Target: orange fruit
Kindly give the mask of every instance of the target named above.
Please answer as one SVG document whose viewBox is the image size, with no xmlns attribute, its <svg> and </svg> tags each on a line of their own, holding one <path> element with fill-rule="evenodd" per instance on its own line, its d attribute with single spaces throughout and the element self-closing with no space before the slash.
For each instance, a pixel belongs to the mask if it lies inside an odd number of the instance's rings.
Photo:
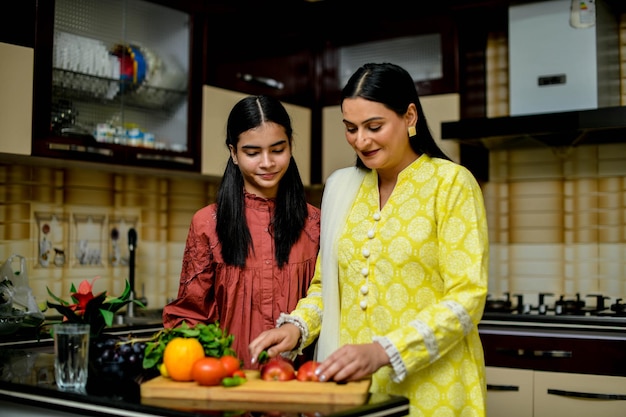
<svg viewBox="0 0 626 417">
<path fill-rule="evenodd" d="M 233 376 L 234 372 L 240 369 L 241 365 L 241 364 L 240 360 L 236 357 L 231 355 L 225 355 L 219 358 L 219 359 L 222 363 L 228 375 L 229 376 Z"/>
<path fill-rule="evenodd" d="M 169 341 L 166 346 L 163 355 L 163 363 L 170 378 L 176 381 L 192 381 L 192 367 L 197 360 L 205 357 L 204 349 L 201 343 L 196 338 L 190 338 L 176 337 Z"/>
<path fill-rule="evenodd" d="M 219 385 L 224 377 L 229 376 L 221 361 L 217 358 L 208 356 L 199 359 L 194 363 L 191 372 L 193 380 L 197 382 L 199 385 L 208 386 L 212 386 Z"/>
</svg>

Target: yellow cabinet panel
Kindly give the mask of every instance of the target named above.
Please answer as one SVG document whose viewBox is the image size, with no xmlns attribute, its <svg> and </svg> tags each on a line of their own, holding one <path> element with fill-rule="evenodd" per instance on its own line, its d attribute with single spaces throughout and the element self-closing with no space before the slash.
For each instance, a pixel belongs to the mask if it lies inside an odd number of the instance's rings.
<svg viewBox="0 0 626 417">
<path fill-rule="evenodd" d="M 565 416 L 569 417 L 610 416 L 622 416 L 626 414 L 626 377 L 621 377 L 598 375 L 590 375 L 535 371 L 534 382 L 534 394 L 535 412 L 534 417 L 544 417 Z"/>
<path fill-rule="evenodd" d="M 534 371 L 530 370 L 493 367 L 487 367 L 486 371 L 487 385 L 487 416 L 492 417 L 506 416 L 507 417 L 533 417 L 533 375 Z"/>
<path fill-rule="evenodd" d="M 0 124 L 2 128 L 0 132 L 0 152 L 26 155 L 30 155 L 32 150 L 32 107 L 34 50 L 30 48 L 4 43 L 0 43 Z"/>
</svg>

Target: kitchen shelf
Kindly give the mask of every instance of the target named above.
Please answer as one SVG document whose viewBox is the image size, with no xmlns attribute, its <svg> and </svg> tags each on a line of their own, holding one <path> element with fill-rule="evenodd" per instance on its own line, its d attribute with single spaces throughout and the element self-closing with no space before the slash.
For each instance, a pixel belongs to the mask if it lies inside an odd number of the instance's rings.
<svg viewBox="0 0 626 417">
<path fill-rule="evenodd" d="M 52 80 L 53 88 L 53 96 L 62 97 L 66 99 L 75 99 L 83 101 L 90 101 L 110 104 L 115 103 L 126 106 L 141 109 L 169 112 L 186 99 L 188 91 L 184 90 L 175 90 L 155 87 L 143 84 L 137 85 L 119 80 L 56 68 L 53 68 Z"/>
</svg>

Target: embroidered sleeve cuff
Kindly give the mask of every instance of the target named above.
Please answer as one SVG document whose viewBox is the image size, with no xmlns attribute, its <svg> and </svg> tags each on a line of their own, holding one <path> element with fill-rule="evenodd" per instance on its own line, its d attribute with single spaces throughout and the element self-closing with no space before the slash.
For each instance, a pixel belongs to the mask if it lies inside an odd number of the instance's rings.
<svg viewBox="0 0 626 417">
<path fill-rule="evenodd" d="M 373 338 L 373 341 L 380 344 L 383 348 L 389 357 L 391 366 L 393 370 L 392 379 L 394 382 L 398 383 L 402 381 L 406 378 L 407 372 L 406 367 L 403 361 L 399 352 L 396 348 L 391 342 L 388 338 L 377 336 Z"/>
<path fill-rule="evenodd" d="M 281 313 L 276 323 L 276 327 L 279 327 L 286 323 L 294 324 L 300 331 L 301 336 L 299 346 L 291 352 L 290 357 L 293 361 L 297 355 L 301 355 L 303 353 L 303 349 L 306 347 L 305 343 L 308 339 L 309 334 L 308 327 L 304 321 L 299 317 L 283 313 Z"/>
</svg>

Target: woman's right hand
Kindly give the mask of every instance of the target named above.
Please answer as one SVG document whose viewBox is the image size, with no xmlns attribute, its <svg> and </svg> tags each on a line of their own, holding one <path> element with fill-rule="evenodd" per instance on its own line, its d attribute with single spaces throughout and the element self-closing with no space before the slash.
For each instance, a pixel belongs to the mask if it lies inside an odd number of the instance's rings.
<svg viewBox="0 0 626 417">
<path fill-rule="evenodd" d="M 249 344 L 249 351 L 251 355 L 251 361 L 254 365 L 262 351 L 266 350 L 270 358 L 273 357 L 283 352 L 293 350 L 296 346 L 301 336 L 299 328 L 291 323 L 286 323 L 277 328 L 267 330 L 263 332 Z"/>
</svg>

